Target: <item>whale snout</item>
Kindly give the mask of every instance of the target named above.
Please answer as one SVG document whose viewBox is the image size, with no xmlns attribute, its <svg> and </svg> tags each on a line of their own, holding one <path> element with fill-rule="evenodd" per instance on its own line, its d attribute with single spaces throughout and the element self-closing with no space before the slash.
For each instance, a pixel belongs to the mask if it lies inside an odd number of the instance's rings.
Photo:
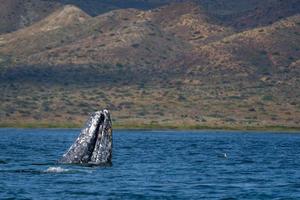
<svg viewBox="0 0 300 200">
<path fill-rule="evenodd" d="M 97 164 L 101 165 L 111 163 L 112 159 L 112 125 L 109 111 L 105 109 L 105 110 L 95 112 L 89 119 L 86 124 L 86 126 L 82 129 L 80 134 L 74 143 L 58 162 L 65 163 L 82 163 Z"/>
</svg>

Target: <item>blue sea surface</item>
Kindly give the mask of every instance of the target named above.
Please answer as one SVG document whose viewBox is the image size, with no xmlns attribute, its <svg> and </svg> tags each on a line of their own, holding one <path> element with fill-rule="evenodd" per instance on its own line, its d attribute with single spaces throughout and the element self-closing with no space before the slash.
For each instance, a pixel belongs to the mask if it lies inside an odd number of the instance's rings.
<svg viewBox="0 0 300 200">
<path fill-rule="evenodd" d="M 240 199 L 300 199 L 300 134 L 292 133 L 209 131 L 114 131 L 113 140 L 113 165 L 109 167 L 91 167 L 75 165 L 61 165 L 55 163 L 75 140 L 81 130 L 73 129 L 0 129 L 0 199 L 101 199 Z"/>
</svg>

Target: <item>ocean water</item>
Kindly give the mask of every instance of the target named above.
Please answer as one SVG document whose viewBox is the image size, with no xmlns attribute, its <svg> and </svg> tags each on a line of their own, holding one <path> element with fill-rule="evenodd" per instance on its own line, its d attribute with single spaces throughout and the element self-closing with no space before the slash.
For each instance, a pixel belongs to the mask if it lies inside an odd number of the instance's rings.
<svg viewBox="0 0 300 200">
<path fill-rule="evenodd" d="M 73 165 L 62 165 L 56 164 L 56 160 L 66 151 L 78 135 L 80 130 L 72 129 L 59 130 L 41 129 L 0 129 L 0 199 L 120 199 L 256 199 L 300 199 L 300 134 L 292 133 L 250 132 L 204 131 L 114 131 L 113 163 L 112 167 L 92 167 Z"/>
</svg>

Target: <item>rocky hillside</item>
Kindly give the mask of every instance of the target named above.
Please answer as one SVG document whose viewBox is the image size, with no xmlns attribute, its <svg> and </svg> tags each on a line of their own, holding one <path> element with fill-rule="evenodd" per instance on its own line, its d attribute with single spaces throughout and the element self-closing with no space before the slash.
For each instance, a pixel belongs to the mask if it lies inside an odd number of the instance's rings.
<svg viewBox="0 0 300 200">
<path fill-rule="evenodd" d="M 230 0 L 232 1 L 222 0 L 215 1 L 207 0 L 198 0 L 197 3 L 205 8 L 211 15 L 216 17 L 221 23 L 227 26 L 230 26 L 238 30 L 244 30 L 254 28 L 260 26 L 264 26 L 269 25 L 281 19 L 292 16 L 296 14 L 299 14 L 300 4 L 298 0 L 290 0 L 286 1 L 282 0 L 266 0 L 262 1 L 258 0 Z"/>
<path fill-rule="evenodd" d="M 14 32 L 0 35 L 0 86 L 2 90 L 0 116 L 2 124 L 38 123 L 59 126 L 82 123 L 87 114 L 98 107 L 108 107 L 114 114 L 114 121 L 123 126 L 186 127 L 229 127 L 233 128 L 250 127 L 300 127 L 300 79 L 300 15 L 297 1 L 291 0 L 290 4 L 276 0 L 270 0 L 266 2 L 241 1 L 237 2 L 213 1 L 202 0 L 167 4 L 167 1 L 148 1 L 147 5 L 130 2 L 136 8 L 127 8 L 130 4 L 123 5 L 118 1 L 100 1 L 104 4 L 115 5 L 102 14 L 95 15 L 96 11 L 88 10 L 80 0 L 74 5 L 63 5 L 72 1 L 56 1 L 53 5 L 59 5 L 53 12 L 35 23 Z"/>
<path fill-rule="evenodd" d="M 290 0 L 286 1 L 280 0 L 266 0 L 262 1 L 258 0 L 233 0 L 229 1 L 225 0 L 191 0 L 187 1 L 183 0 L 150 0 L 146 1 L 142 0 L 62 0 L 2 0 L 0 7 L 0 33 L 8 33 L 30 25 L 44 18 L 56 9 L 65 5 L 73 5 L 81 9 L 91 16 L 96 16 L 113 10 L 120 9 L 133 8 L 141 10 L 147 10 L 157 8 L 171 3 L 182 2 L 180 3 L 192 2 L 196 4 L 206 11 L 210 16 L 218 19 L 218 22 L 239 30 L 243 30 L 271 24 L 279 20 L 299 13 L 300 5 L 299 0 Z"/>
<path fill-rule="evenodd" d="M 30 25 L 46 17 L 50 14 L 56 9 L 61 6 L 60 4 L 52 1 L 34 0 L 35 1 L 29 0 L 1 0 L 0 9 L 0 33 L 4 33 L 11 32 Z"/>
<path fill-rule="evenodd" d="M 91 16 L 95 16 L 112 10 L 124 8 L 129 8 L 148 9 L 163 5 L 167 3 L 173 1 L 163 0 L 159 0 L 157 1 L 153 0 L 149 1 L 133 0 L 99 0 L 36 0 L 2 0 L 0 7 L 0 33 L 5 33 L 12 32 L 17 30 L 31 25 L 37 22 L 46 17 L 58 8 L 62 8 L 66 5 L 73 5 L 83 10 Z"/>
</svg>

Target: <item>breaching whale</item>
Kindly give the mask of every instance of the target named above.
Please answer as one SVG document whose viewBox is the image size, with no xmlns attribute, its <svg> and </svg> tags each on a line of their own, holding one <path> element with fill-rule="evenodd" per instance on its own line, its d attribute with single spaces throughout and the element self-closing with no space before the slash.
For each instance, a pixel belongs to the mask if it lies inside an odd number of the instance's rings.
<svg viewBox="0 0 300 200">
<path fill-rule="evenodd" d="M 74 143 L 62 157 L 59 161 L 59 163 L 72 164 L 82 164 L 103 165 L 112 164 L 112 124 L 109 111 L 107 110 L 102 111 L 98 111 L 92 114 L 86 123 L 85 127 L 82 129 L 80 134 Z"/>
</svg>

